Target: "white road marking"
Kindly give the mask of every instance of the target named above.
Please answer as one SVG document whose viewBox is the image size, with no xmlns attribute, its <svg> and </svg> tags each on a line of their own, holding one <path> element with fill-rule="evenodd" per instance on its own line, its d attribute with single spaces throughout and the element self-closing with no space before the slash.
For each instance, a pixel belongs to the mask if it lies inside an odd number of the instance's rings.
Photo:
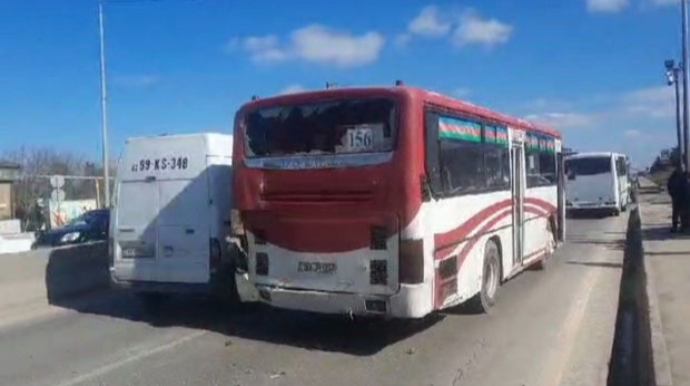
<svg viewBox="0 0 690 386">
<path fill-rule="evenodd" d="M 121 359 L 92 370 L 86 373 L 53 385 L 56 386 L 74 386 L 103 375 L 123 366 L 171 349 L 208 333 L 207 331 L 196 331 L 161 346 L 150 348 L 137 347 L 131 350 L 127 350 L 126 355 Z"/>
<path fill-rule="evenodd" d="M 590 296 L 597 281 L 602 271 L 601 269 L 590 269 L 583 281 L 583 285 L 574 297 L 574 301 L 563 323 L 563 326 L 559 334 L 558 345 L 554 349 L 553 354 L 549 356 L 544 371 L 540 385 L 560 385 L 567 364 L 574 346 L 576 337 L 584 316 Z"/>
</svg>

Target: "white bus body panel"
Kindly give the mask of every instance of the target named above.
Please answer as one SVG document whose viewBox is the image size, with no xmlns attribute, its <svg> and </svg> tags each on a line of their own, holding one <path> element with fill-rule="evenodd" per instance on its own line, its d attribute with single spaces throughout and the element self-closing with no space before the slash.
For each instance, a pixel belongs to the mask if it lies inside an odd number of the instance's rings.
<svg viewBox="0 0 690 386">
<path fill-rule="evenodd" d="M 231 170 L 232 137 L 228 135 L 206 133 L 202 134 L 133 138 L 128 140 L 120 160 L 115 191 L 115 200 L 111 222 L 111 234 L 113 245 L 113 257 L 111 275 L 115 283 L 147 283 L 208 284 L 210 277 L 210 239 L 218 239 L 222 252 L 228 249 L 223 247 L 229 231 L 229 217 L 231 201 Z"/>
</svg>

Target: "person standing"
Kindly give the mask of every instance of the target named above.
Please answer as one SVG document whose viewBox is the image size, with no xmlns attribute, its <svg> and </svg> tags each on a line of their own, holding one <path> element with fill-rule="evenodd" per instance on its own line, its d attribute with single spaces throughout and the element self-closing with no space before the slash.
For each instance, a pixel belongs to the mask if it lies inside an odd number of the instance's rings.
<svg viewBox="0 0 690 386">
<path fill-rule="evenodd" d="M 667 189 L 672 201 L 672 223 L 671 232 L 677 232 L 679 224 L 682 232 L 684 229 L 687 221 L 685 213 L 686 209 L 684 204 L 687 200 L 687 186 L 688 186 L 686 174 L 683 165 L 679 164 L 674 170 L 670 176 L 667 183 Z"/>
</svg>

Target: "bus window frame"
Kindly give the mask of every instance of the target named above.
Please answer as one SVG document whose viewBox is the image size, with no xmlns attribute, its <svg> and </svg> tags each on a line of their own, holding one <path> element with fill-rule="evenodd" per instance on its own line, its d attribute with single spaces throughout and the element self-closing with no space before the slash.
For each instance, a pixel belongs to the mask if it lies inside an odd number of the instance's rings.
<svg viewBox="0 0 690 386">
<path fill-rule="evenodd" d="M 486 119 L 434 105 L 424 105 L 424 140 L 425 160 L 426 184 L 429 188 L 431 198 L 438 199 L 467 196 L 499 192 L 507 192 L 511 190 L 513 175 L 508 169 L 508 182 L 502 186 L 487 187 L 486 166 L 486 150 L 487 146 L 494 148 L 503 148 L 509 153 L 509 143 L 504 146 L 493 144 L 487 144 L 485 134 L 487 126 L 507 128 L 506 124 Z M 481 189 L 466 191 L 462 190 L 451 194 L 445 191 L 442 178 L 443 162 L 441 148 L 441 141 L 438 124 L 440 116 L 454 119 L 471 121 L 477 123 L 481 126 L 481 148 L 482 170 L 484 183 Z"/>
</svg>

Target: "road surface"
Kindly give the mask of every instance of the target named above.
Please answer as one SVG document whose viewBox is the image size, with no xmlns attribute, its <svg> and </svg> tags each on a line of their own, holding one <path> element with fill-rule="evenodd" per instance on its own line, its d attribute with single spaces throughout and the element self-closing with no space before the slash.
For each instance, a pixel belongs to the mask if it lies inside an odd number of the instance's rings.
<svg viewBox="0 0 690 386">
<path fill-rule="evenodd" d="M 528 271 L 502 286 L 497 306 L 490 315 L 472 315 L 460 309 L 441 313 L 423 322 L 354 323 L 344 319 L 275 311 L 259 307 L 236 312 L 222 312 L 199 300 L 177 300 L 154 312 L 146 312 L 140 303 L 125 294 L 107 293 L 57 308 L 29 319 L 0 326 L 0 386 L 50 385 L 55 386 L 109 385 L 329 385 L 488 385 L 605 385 L 614 331 L 627 218 L 623 215 L 616 218 L 567 220 L 569 241 L 558 252 L 545 271 Z"/>
</svg>

